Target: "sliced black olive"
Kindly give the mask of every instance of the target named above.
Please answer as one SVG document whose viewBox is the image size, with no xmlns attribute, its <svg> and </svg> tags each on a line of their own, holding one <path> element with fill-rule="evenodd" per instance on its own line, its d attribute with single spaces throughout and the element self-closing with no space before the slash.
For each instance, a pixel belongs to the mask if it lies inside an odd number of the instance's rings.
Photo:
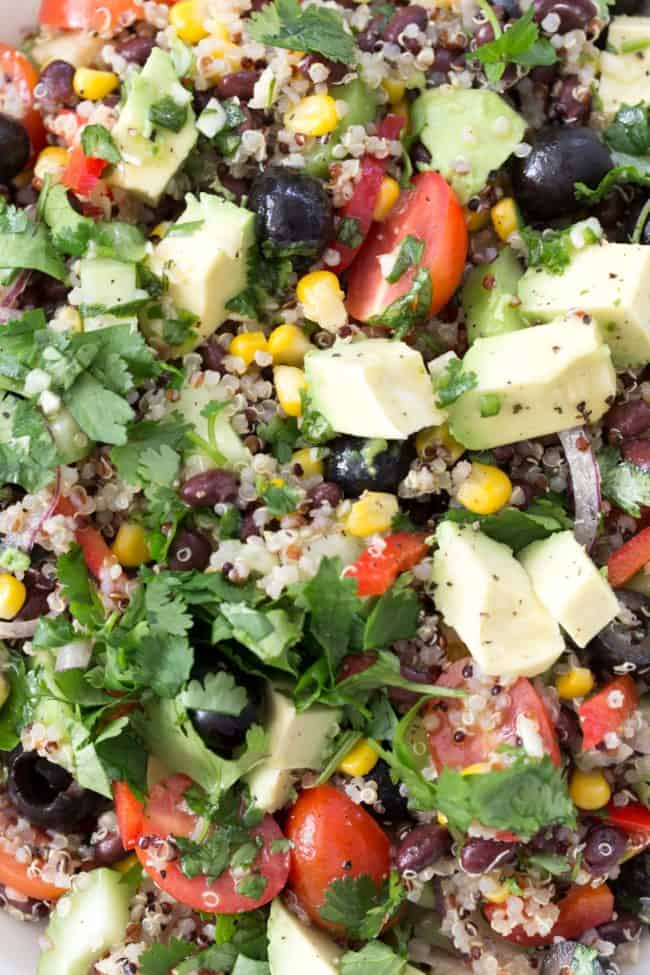
<svg viewBox="0 0 650 975">
<path fill-rule="evenodd" d="M 35 751 L 26 752 L 19 746 L 9 756 L 7 783 L 9 797 L 16 810 L 34 825 L 57 830 L 71 830 L 81 825 L 98 812 L 104 801 L 101 796 L 81 787 L 66 770 L 42 757 Z"/>
<path fill-rule="evenodd" d="M 545 954 L 541 970 L 541 975 L 605 975 L 602 966 L 592 950 L 579 943 L 571 941 L 564 941 L 550 947 Z"/>
<path fill-rule="evenodd" d="M 0 182 L 6 182 L 12 179 L 20 173 L 28 162 L 31 152 L 31 146 L 29 137 L 23 125 L 12 117 L 0 112 Z"/>
<path fill-rule="evenodd" d="M 616 595 L 627 611 L 628 620 L 616 618 L 601 631 L 590 643 L 587 648 L 592 662 L 602 669 L 619 673 L 633 672 L 644 673 L 650 669 L 650 599 L 643 594 L 624 590 L 619 590 Z"/>
<path fill-rule="evenodd" d="M 650 850 L 645 850 L 629 860 L 622 865 L 620 874 L 615 883 L 616 893 L 622 895 L 623 900 L 643 898 L 650 898 Z"/>
<path fill-rule="evenodd" d="M 263 686 L 261 681 L 257 681 L 249 676 L 233 673 L 236 683 L 246 688 L 248 699 L 243 709 L 237 716 L 206 709 L 189 709 L 188 714 L 196 731 L 208 747 L 223 757 L 230 758 L 236 748 L 244 743 L 248 729 L 255 723 L 262 723 L 263 699 Z M 227 668 L 205 665 L 201 665 L 193 669 L 191 677 L 203 683 L 209 674 Z"/>
<path fill-rule="evenodd" d="M 613 164 L 609 151 L 593 130 L 585 126 L 547 126 L 539 131 L 533 143 L 531 152 L 524 159 L 514 159 L 512 170 L 513 183 L 516 199 L 528 216 L 535 219 L 546 220 L 565 216 L 580 208 L 575 193 L 575 184 L 580 181 L 592 188 L 596 187 L 604 175 L 611 169 Z"/>
<path fill-rule="evenodd" d="M 410 465 L 416 454 L 412 441 L 390 441 L 367 439 L 349 436 L 341 436 L 326 444 L 329 451 L 324 463 L 326 480 L 334 482 L 340 486 L 347 497 L 358 497 L 366 490 L 394 493 L 402 479 L 407 475 Z"/>
<path fill-rule="evenodd" d="M 268 167 L 252 184 L 247 206 L 257 214 L 257 234 L 262 245 L 266 244 L 276 256 L 303 257 L 312 261 L 320 256 L 333 236 L 333 211 L 332 200 L 319 179 L 283 166 Z"/>
<path fill-rule="evenodd" d="M 411 820 L 406 799 L 399 790 L 399 783 L 393 783 L 390 773 L 390 768 L 384 760 L 380 759 L 371 771 L 364 778 L 366 782 L 375 784 L 377 791 L 377 801 L 373 804 L 363 804 L 370 814 L 380 822 L 396 824 Z"/>
</svg>

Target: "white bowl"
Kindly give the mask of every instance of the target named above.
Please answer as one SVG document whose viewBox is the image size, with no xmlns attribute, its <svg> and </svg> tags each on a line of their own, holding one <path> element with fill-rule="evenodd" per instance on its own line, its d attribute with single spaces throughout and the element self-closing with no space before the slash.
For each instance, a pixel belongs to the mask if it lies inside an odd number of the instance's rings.
<svg viewBox="0 0 650 975">
<path fill-rule="evenodd" d="M 42 930 L 42 925 L 20 924 L 0 910 L 0 975 L 35 975 L 39 952 L 38 938 Z M 19 40 L 23 32 L 32 27 L 36 20 L 40 0 L 18 0 L 14 3 L 9 0 L 0 0 L 0 42 L 13 43 Z M 632 969 L 627 970 L 623 975 L 650 975 L 650 938 L 644 946 L 639 964 Z M 466 970 L 459 966 L 459 975 Z"/>
</svg>

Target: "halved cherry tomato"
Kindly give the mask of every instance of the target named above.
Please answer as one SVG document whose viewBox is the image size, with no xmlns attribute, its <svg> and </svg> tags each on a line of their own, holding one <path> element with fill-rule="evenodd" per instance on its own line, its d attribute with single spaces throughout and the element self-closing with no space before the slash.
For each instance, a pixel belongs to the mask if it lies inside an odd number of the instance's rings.
<svg viewBox="0 0 650 975">
<path fill-rule="evenodd" d="M 57 503 L 54 513 L 70 517 L 77 516 L 77 527 L 75 531 L 75 538 L 81 549 L 87 566 L 92 575 L 101 581 L 105 575 L 106 569 L 119 564 L 100 531 L 90 524 L 85 517 L 79 515 L 69 497 L 60 497 Z M 126 576 L 123 574 L 113 580 L 115 591 L 123 587 Z"/>
<path fill-rule="evenodd" d="M 514 928 L 505 938 L 509 941 L 527 947 L 541 946 L 552 943 L 556 937 L 575 941 L 585 932 L 608 922 L 612 918 L 614 910 L 614 899 L 612 890 L 604 884 L 598 887 L 574 885 L 558 905 L 560 913 L 556 924 L 548 935 L 529 935 L 520 927 Z M 489 922 L 501 906 L 495 904 L 485 904 L 484 912 Z"/>
<path fill-rule="evenodd" d="M 0 884 L 12 888 L 28 897 L 39 900 L 56 901 L 66 893 L 67 889 L 57 887 L 42 880 L 38 877 L 31 877 L 28 873 L 28 864 L 21 863 L 8 853 L 0 850 Z"/>
<path fill-rule="evenodd" d="M 409 291 L 417 270 L 410 267 L 394 285 L 386 280 L 380 259 L 385 255 L 397 254 L 400 245 L 408 235 L 414 236 L 425 243 L 421 266 L 430 271 L 433 292 L 430 313 L 435 314 L 449 301 L 459 284 L 464 270 L 467 247 L 467 229 L 461 205 L 446 181 L 437 172 L 419 173 L 414 179 L 412 188 L 404 191 L 394 209 L 385 221 L 374 226 L 351 267 L 347 295 L 347 307 L 351 316 L 363 322 L 367 322 Z"/>
<path fill-rule="evenodd" d="M 11 90 L 11 97 L 5 100 L 0 87 L 0 109 L 16 116 L 25 128 L 31 140 L 33 153 L 37 153 L 45 145 L 45 130 L 40 113 L 34 106 L 33 91 L 39 79 L 38 73 L 25 55 L 6 44 L 0 44 L 0 72 L 6 81 L 5 87 Z M 16 114 L 16 105 L 20 108 Z"/>
<path fill-rule="evenodd" d="M 165 840 L 171 836 L 189 837 L 197 828 L 197 817 L 182 807 L 183 797 L 192 781 L 185 775 L 176 775 L 153 786 L 144 808 L 140 835 L 134 847 L 140 863 L 156 884 L 180 902 L 196 910 L 212 913 L 234 914 L 255 909 L 271 901 L 285 886 L 289 872 L 289 851 L 273 851 L 274 842 L 284 839 L 282 832 L 272 815 L 266 815 L 260 824 L 250 829 L 251 840 L 259 842 L 259 852 L 252 866 L 255 874 L 263 877 L 267 883 L 263 892 L 258 898 L 252 898 L 236 891 L 240 878 L 236 878 L 231 870 L 227 870 L 212 882 L 206 876 L 186 877 L 177 861 L 172 860 L 159 867 L 155 859 L 155 840 Z M 126 827 L 129 840 L 137 813 L 131 798 L 127 797 L 128 784 L 122 783 L 115 799 L 125 808 L 124 818 L 129 820 Z"/>
<path fill-rule="evenodd" d="M 98 184 L 104 171 L 108 164 L 104 159 L 86 156 L 81 145 L 77 145 L 71 150 L 66 167 L 61 178 L 63 184 L 81 196 L 88 196 Z"/>
<path fill-rule="evenodd" d="M 130 14 L 138 19 L 142 18 L 142 5 L 130 0 L 62 0 L 42 0 L 38 19 L 42 25 L 62 29 L 96 30 L 106 32 L 118 26 L 129 23 Z M 162 2 L 172 3 L 176 0 L 162 0 Z"/>
<path fill-rule="evenodd" d="M 113 791 L 118 827 L 122 843 L 125 850 L 134 850 L 138 840 L 142 833 L 142 829 L 144 809 L 143 804 L 137 800 L 127 782 L 113 782 Z"/>
<path fill-rule="evenodd" d="M 523 715 L 535 722 L 546 753 L 557 766 L 561 765 L 561 755 L 556 735 L 544 702 L 528 679 L 522 677 L 501 693 L 510 697 L 510 705 L 500 710 L 500 695 L 495 696 L 488 707 L 501 711 L 500 723 L 494 728 L 477 733 L 464 735 L 459 742 L 455 737 L 458 727 L 452 724 L 451 717 L 463 708 L 463 702 L 447 698 L 442 701 L 443 707 L 439 706 L 440 702 L 430 702 L 429 712 L 436 715 L 438 723 L 435 729 L 428 732 L 428 743 L 433 762 L 440 771 L 445 766 L 458 769 L 485 762 L 492 758 L 498 747 L 504 744 L 515 745 L 518 734 L 517 719 Z M 448 687 L 462 687 L 468 683 L 462 672 L 473 663 L 469 657 L 456 662 L 436 680 L 437 684 Z"/>
<path fill-rule="evenodd" d="M 387 169 L 390 159 L 380 159 L 368 153 L 361 159 L 360 176 L 356 184 L 354 192 L 350 200 L 339 212 L 341 219 L 351 219 L 357 221 L 357 232 L 361 239 L 357 246 L 348 246 L 336 240 L 329 245 L 330 249 L 338 252 L 341 260 L 333 269 L 339 274 L 348 268 L 356 256 L 372 225 L 374 212 L 383 179 Z M 377 136 L 392 140 L 398 139 L 405 121 L 401 116 L 390 114 L 380 123 Z"/>
<path fill-rule="evenodd" d="M 634 681 L 628 674 L 611 681 L 601 690 L 584 701 L 578 709 L 583 735 L 582 751 L 585 751 L 601 743 L 607 734 L 616 731 L 638 707 L 639 697 Z"/>
<path fill-rule="evenodd" d="M 646 527 L 611 555 L 608 561 L 608 577 L 610 584 L 614 587 L 622 586 L 650 561 L 650 527 Z"/>
<path fill-rule="evenodd" d="M 333 881 L 367 875 L 377 884 L 383 882 L 390 872 L 390 840 L 373 818 L 344 794 L 331 786 L 325 785 L 303 791 L 289 813 L 285 831 L 292 845 L 289 886 L 314 923 L 335 933 L 341 933 L 340 927 L 323 919 L 320 914 L 329 887 Z"/>
<path fill-rule="evenodd" d="M 374 596 L 383 594 L 393 583 L 399 574 L 411 568 L 424 558 L 428 551 L 426 535 L 418 533 L 400 532 L 386 536 L 381 551 L 376 551 L 372 547 L 366 550 L 355 563 L 345 570 L 344 575 L 356 579 L 358 584 L 358 595 L 363 596 Z"/>
<path fill-rule="evenodd" d="M 617 806 L 611 803 L 607 806 L 606 813 L 608 821 L 626 832 L 642 834 L 650 838 L 650 809 L 640 802 L 631 802 L 624 806 Z"/>
</svg>

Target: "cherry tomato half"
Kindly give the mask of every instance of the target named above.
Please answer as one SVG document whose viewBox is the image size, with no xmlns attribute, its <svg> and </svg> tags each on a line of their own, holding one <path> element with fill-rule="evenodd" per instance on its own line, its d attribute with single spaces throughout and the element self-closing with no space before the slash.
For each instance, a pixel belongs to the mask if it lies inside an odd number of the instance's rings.
<svg viewBox="0 0 650 975">
<path fill-rule="evenodd" d="M 70 517 L 77 515 L 77 527 L 75 531 L 75 538 L 82 551 L 87 567 L 95 578 L 101 580 L 105 573 L 107 568 L 118 564 L 116 557 L 112 552 L 100 531 L 87 522 L 86 518 L 80 515 L 68 497 L 60 497 L 55 508 L 55 513 Z M 126 578 L 122 572 L 121 577 L 115 578 L 114 583 L 115 591 L 122 587 Z"/>
<path fill-rule="evenodd" d="M 452 724 L 452 716 L 463 708 L 463 702 L 448 698 L 444 698 L 444 709 L 438 708 L 435 701 L 429 705 L 429 712 L 435 714 L 438 720 L 437 728 L 428 732 L 429 747 L 434 764 L 440 770 L 445 766 L 458 769 L 462 769 L 474 764 L 489 761 L 500 744 L 515 745 L 517 736 L 517 720 L 522 714 L 536 723 L 545 751 L 556 765 L 561 765 L 561 755 L 556 735 L 545 705 L 530 681 L 525 678 L 521 678 L 490 700 L 490 708 L 501 713 L 500 723 L 492 729 L 465 736 L 459 741 L 454 739 L 459 727 Z M 465 658 L 455 663 L 436 680 L 439 685 L 450 687 L 463 687 L 467 682 L 462 671 L 472 664 L 471 658 Z M 501 708 L 501 694 L 509 696 L 510 702 L 506 707 Z"/>
<path fill-rule="evenodd" d="M 355 563 L 345 570 L 344 575 L 357 579 L 359 596 L 371 596 L 382 595 L 393 583 L 400 574 L 411 568 L 424 558 L 428 551 L 425 534 L 401 532 L 386 536 L 380 551 L 376 552 L 372 547 L 366 550 Z"/>
<path fill-rule="evenodd" d="M 122 24 L 126 26 L 136 19 L 140 19 L 142 15 L 142 5 L 137 4 L 132 0 L 63 0 L 42 0 L 38 19 L 42 25 L 59 29 L 109 31 Z M 176 0 L 162 0 L 162 2 L 172 3 Z"/>
<path fill-rule="evenodd" d="M 646 527 L 623 545 L 611 555 L 608 561 L 608 577 L 610 584 L 616 588 L 622 586 L 638 572 L 650 559 L 650 527 Z"/>
<path fill-rule="evenodd" d="M 347 307 L 351 316 L 363 322 L 367 322 L 409 291 L 418 269 L 410 268 L 393 285 L 386 280 L 380 259 L 385 255 L 397 254 L 400 245 L 409 234 L 424 242 L 425 246 L 420 266 L 429 269 L 433 292 L 430 313 L 435 314 L 449 301 L 459 284 L 464 270 L 467 247 L 467 229 L 462 208 L 454 193 L 440 174 L 427 172 L 418 174 L 414 179 L 412 188 L 404 191 L 394 209 L 385 221 L 374 226 L 351 267 L 347 295 Z"/>
<path fill-rule="evenodd" d="M 28 864 L 21 863 L 10 854 L 0 850 L 0 884 L 13 889 L 29 897 L 39 900 L 56 901 L 66 893 L 67 889 L 57 887 L 42 880 L 38 877 L 31 877 L 28 873 Z"/>
<path fill-rule="evenodd" d="M 39 79 L 38 73 L 26 56 L 8 45 L 0 43 L 0 72 L 5 80 L 5 85 L 0 88 L 0 110 L 17 118 L 25 128 L 30 138 L 33 152 L 38 152 L 45 145 L 45 129 L 40 114 L 34 105 L 33 91 Z M 5 97 L 5 90 L 11 93 L 9 98 Z"/>
<path fill-rule="evenodd" d="M 143 804 L 137 800 L 126 782 L 113 782 L 113 791 L 117 821 L 123 848 L 127 850 L 134 850 L 142 832 L 143 814 Z"/>
<path fill-rule="evenodd" d="M 582 751 L 586 751 L 601 743 L 607 734 L 614 732 L 628 719 L 638 706 L 639 696 L 634 681 L 628 674 L 611 681 L 602 689 L 585 700 L 578 709 L 583 735 Z"/>
<path fill-rule="evenodd" d="M 335 933 L 341 933 L 339 926 L 324 920 L 320 914 L 330 884 L 336 880 L 369 875 L 376 884 L 382 883 L 390 871 L 390 843 L 387 836 L 371 816 L 344 794 L 331 786 L 326 785 L 303 791 L 289 813 L 285 832 L 292 845 L 289 885 L 314 923 Z"/>
</svg>

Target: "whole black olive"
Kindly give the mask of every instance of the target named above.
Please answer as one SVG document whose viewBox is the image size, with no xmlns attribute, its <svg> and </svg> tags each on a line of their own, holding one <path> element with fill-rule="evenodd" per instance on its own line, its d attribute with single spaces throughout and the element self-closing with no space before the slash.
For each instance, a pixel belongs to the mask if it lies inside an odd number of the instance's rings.
<svg viewBox="0 0 650 975">
<path fill-rule="evenodd" d="M 42 757 L 35 751 L 24 752 L 19 745 L 9 756 L 7 783 L 9 797 L 16 810 L 34 825 L 56 830 L 73 830 L 98 812 L 104 800 L 97 794 L 81 787 L 66 770 Z"/>
<path fill-rule="evenodd" d="M 609 624 L 589 643 L 587 648 L 592 663 L 604 670 L 624 673 L 630 671 L 644 673 L 650 669 L 650 599 L 643 594 L 624 590 L 619 590 L 616 596 L 627 612 L 625 620 L 616 618 Z"/>
<path fill-rule="evenodd" d="M 626 862 L 622 865 L 620 874 L 614 885 L 616 889 L 626 901 L 630 898 L 650 898 L 650 850 L 646 849 Z"/>
<path fill-rule="evenodd" d="M 565 975 L 579 971 L 584 975 L 604 975 L 600 962 L 589 949 L 579 943 L 571 941 L 563 941 L 548 948 L 545 953 L 540 975 Z"/>
<path fill-rule="evenodd" d="M 591 128 L 576 126 L 547 126 L 538 132 L 529 155 L 522 159 L 515 159 L 512 168 L 513 185 L 516 199 L 528 216 L 537 219 L 546 220 L 564 216 L 579 208 L 575 195 L 575 183 L 582 182 L 594 189 L 613 164 L 609 151 Z"/>
<path fill-rule="evenodd" d="M 324 462 L 324 475 L 327 481 L 336 482 L 348 497 L 358 497 L 366 490 L 394 493 L 401 480 L 407 475 L 410 465 L 416 454 L 412 441 L 386 441 L 347 436 L 342 436 L 330 441 L 327 445 L 329 452 Z"/>
<path fill-rule="evenodd" d="M 308 258 L 311 262 L 320 256 L 333 236 L 333 208 L 331 199 L 320 180 L 303 173 L 281 166 L 270 166 L 252 184 L 247 206 L 257 214 L 257 234 L 260 241 L 278 255 Z"/>
<path fill-rule="evenodd" d="M 384 760 L 380 759 L 371 771 L 364 778 L 366 782 L 375 784 L 377 791 L 377 801 L 372 804 L 363 804 L 369 813 L 381 823 L 395 823 L 407 822 L 411 820 L 406 797 L 401 794 L 398 783 L 393 782 L 390 773 L 390 768 Z"/>
<path fill-rule="evenodd" d="M 207 709 L 188 709 L 189 716 L 196 731 L 208 747 L 223 757 L 230 758 L 236 748 L 244 743 L 248 729 L 254 724 L 262 722 L 263 700 L 263 685 L 249 676 L 232 673 L 238 686 L 244 687 L 247 693 L 247 701 L 239 714 L 233 715 Z M 231 673 L 224 668 L 204 664 L 194 667 L 191 677 L 206 686 L 206 678 L 220 670 Z"/>
<path fill-rule="evenodd" d="M 28 162 L 31 152 L 31 146 L 29 136 L 25 128 L 19 121 L 8 115 L 0 112 L 0 182 L 7 182 L 19 174 Z"/>
</svg>

